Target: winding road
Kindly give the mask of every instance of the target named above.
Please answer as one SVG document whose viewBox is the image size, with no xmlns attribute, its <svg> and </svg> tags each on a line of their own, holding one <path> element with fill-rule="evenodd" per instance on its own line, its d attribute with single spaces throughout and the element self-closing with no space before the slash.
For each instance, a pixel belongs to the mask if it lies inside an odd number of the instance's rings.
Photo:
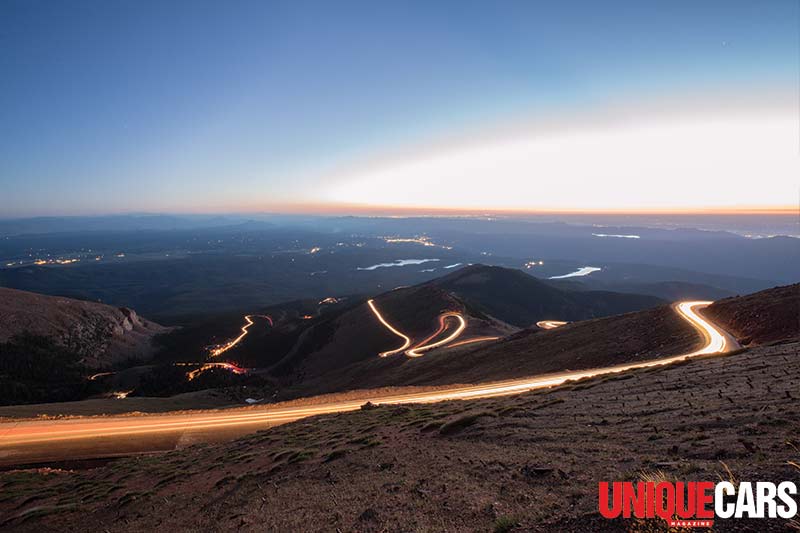
<svg viewBox="0 0 800 533">
<path fill-rule="evenodd" d="M 467 326 L 467 322 L 461 314 L 455 311 L 448 311 L 438 316 L 439 328 L 432 334 L 412 347 L 412 339 L 389 323 L 376 306 L 374 300 L 370 299 L 367 303 L 373 313 L 381 324 L 404 341 L 402 346 L 395 349 L 378 353 L 380 357 L 385 357 L 403 352 L 409 357 L 415 358 L 420 357 L 426 352 L 443 346 L 453 347 L 480 342 L 484 342 L 499 339 L 499 337 L 477 337 L 451 344 L 463 333 Z M 437 341 L 435 339 L 447 330 L 447 319 L 453 319 L 458 326 L 447 336 Z"/>
<path fill-rule="evenodd" d="M 266 428 L 311 416 L 357 410 L 368 401 L 377 404 L 425 403 L 495 397 L 558 385 L 566 381 L 635 369 L 663 365 L 702 355 L 728 352 L 740 347 L 730 335 L 698 314 L 698 310 L 712 302 L 692 301 L 677 303 L 673 308 L 703 336 L 703 345 L 695 351 L 660 359 L 608 367 L 535 376 L 510 380 L 412 393 L 367 395 L 359 400 L 328 401 L 324 398 L 304 400 L 305 405 L 247 407 L 198 412 L 171 413 L 152 415 L 104 416 L 54 420 L 32 420 L 0 424 L 0 466 L 115 456 L 166 450 L 192 443 L 225 440 Z M 410 340 L 400 332 L 395 332 L 399 337 Z M 409 347 L 405 346 L 392 352 L 397 353 Z"/>
<path fill-rule="evenodd" d="M 206 371 L 215 368 L 219 368 L 227 370 L 235 374 L 242 374 L 246 373 L 246 369 L 241 368 L 232 363 L 226 362 L 207 362 L 209 363 L 204 363 L 197 369 L 187 372 L 187 379 L 190 381 L 194 380 L 197 376 Z"/>
<path fill-rule="evenodd" d="M 209 352 L 210 357 L 216 357 L 233 348 L 245 338 L 249 332 L 249 328 L 254 324 L 253 317 L 257 317 L 266 319 L 272 327 L 273 321 L 271 317 L 267 315 L 245 315 L 245 324 L 241 329 L 241 334 L 234 339 L 222 345 L 212 348 Z"/>
<path fill-rule="evenodd" d="M 403 352 L 411 345 L 411 339 L 407 336 L 392 326 L 382 315 L 375 305 L 374 300 L 370 299 L 367 303 L 373 313 L 382 324 L 394 334 L 403 339 L 403 345 L 393 350 L 386 351 L 379 353 L 379 357 L 385 357 Z"/>
</svg>

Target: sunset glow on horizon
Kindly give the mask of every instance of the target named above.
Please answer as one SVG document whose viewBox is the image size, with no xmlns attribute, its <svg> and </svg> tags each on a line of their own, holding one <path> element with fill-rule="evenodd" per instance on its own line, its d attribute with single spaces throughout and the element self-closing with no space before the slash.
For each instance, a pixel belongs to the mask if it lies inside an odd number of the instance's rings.
<svg viewBox="0 0 800 533">
<path fill-rule="evenodd" d="M 797 2 L 763 3 L 736 0 L 648 5 L 627 0 L 569 5 L 510 1 L 501 7 L 447 2 L 397 5 L 359 1 L 303 6 L 294 2 L 242 3 L 233 8 L 217 2 L 138 4 L 88 1 L 81 8 L 55 3 L 44 9 L 24 1 L 0 5 L 0 68 L 8 75 L 1 87 L 0 218 L 138 213 L 262 213 L 413 214 L 508 212 L 681 212 L 797 209 L 800 168 Z"/>
<path fill-rule="evenodd" d="M 769 210 L 791 208 L 790 202 L 797 198 L 800 166 L 797 106 L 787 102 L 781 107 L 744 109 L 728 112 L 705 110 L 698 114 L 675 109 L 596 122 L 590 114 L 582 123 L 556 124 L 477 141 L 466 141 L 434 151 L 426 151 L 339 174 L 325 190 L 323 199 L 336 203 L 373 204 L 411 208 L 490 209 L 526 211 L 581 211 L 666 212 L 710 210 Z"/>
</svg>

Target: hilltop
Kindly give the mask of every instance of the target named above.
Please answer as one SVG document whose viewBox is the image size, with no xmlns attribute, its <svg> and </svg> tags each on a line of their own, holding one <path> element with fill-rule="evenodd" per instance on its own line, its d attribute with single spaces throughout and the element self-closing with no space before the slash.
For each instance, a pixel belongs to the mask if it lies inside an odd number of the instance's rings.
<svg viewBox="0 0 800 533">
<path fill-rule="evenodd" d="M 636 311 L 667 303 L 660 298 L 646 295 L 592 290 L 576 291 L 558 288 L 519 270 L 495 266 L 471 265 L 443 277 L 430 281 L 429 285 L 437 287 L 473 304 L 476 308 L 498 319 L 519 327 L 528 327 L 539 321 L 549 319 L 576 321 Z"/>
</svg>

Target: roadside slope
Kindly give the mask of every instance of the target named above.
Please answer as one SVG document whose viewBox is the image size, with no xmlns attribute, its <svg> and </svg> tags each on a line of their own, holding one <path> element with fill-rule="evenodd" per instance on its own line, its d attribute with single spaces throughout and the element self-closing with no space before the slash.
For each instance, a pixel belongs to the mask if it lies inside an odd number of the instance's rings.
<svg viewBox="0 0 800 533">
<path fill-rule="evenodd" d="M 788 339 L 800 339 L 800 284 L 793 284 L 769 289 L 748 295 L 728 298 L 716 302 L 707 308 L 706 314 L 735 336 L 742 345 L 758 345 Z"/>
<path fill-rule="evenodd" d="M 800 471 L 787 462 L 798 462 L 800 416 L 791 393 L 800 374 L 799 344 L 787 344 L 567 384 L 558 388 L 496 399 L 415 406 L 382 407 L 298 421 L 225 444 L 194 446 L 164 455 L 123 459 L 103 467 L 80 471 L 46 470 L 0 473 L 0 526 L 9 531 L 37 532 L 45 530 L 98 531 L 306 531 L 497 530 L 504 524 L 518 524 L 523 531 L 626 531 L 634 524 L 644 530 L 657 525 L 603 520 L 597 513 L 596 487 L 599 480 L 642 480 L 661 475 L 678 480 L 759 479 L 800 481 Z M 785 531 L 785 521 L 716 521 L 715 530 Z"/>
</svg>

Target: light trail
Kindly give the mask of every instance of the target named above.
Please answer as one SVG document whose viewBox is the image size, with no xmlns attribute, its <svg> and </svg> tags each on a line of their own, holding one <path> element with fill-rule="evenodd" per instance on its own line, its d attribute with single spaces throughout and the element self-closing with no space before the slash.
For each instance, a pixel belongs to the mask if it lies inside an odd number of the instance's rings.
<svg viewBox="0 0 800 533">
<path fill-rule="evenodd" d="M 502 337 L 494 336 L 486 336 L 484 337 L 480 337 L 472 338 L 461 341 L 452 344 L 448 347 L 453 348 L 465 345 L 476 343 L 492 341 L 500 339 Z"/>
<path fill-rule="evenodd" d="M 466 327 L 466 322 L 461 314 L 454 312 L 448 312 L 439 316 L 440 327 L 436 335 L 427 339 L 413 348 L 406 351 L 406 355 L 410 357 L 418 357 L 422 356 L 424 352 L 446 345 L 459 337 Z M 448 336 L 436 342 L 425 344 L 440 333 L 444 331 L 446 327 L 445 320 L 449 318 L 455 318 L 459 324 L 455 330 Z"/>
<path fill-rule="evenodd" d="M 233 340 L 217 348 L 211 349 L 209 355 L 212 357 L 216 357 L 229 350 L 241 342 L 248 333 L 250 326 L 254 325 L 253 317 L 257 317 L 266 319 L 270 323 L 270 327 L 274 325 L 271 317 L 267 315 L 245 315 L 246 324 L 241 329 L 241 334 Z"/>
<path fill-rule="evenodd" d="M 100 445 L 113 437 L 152 436 L 167 433 L 205 432 L 213 436 L 220 430 L 239 429 L 238 435 L 257 429 L 291 422 L 305 417 L 358 410 L 364 403 L 383 404 L 431 403 L 448 400 L 463 400 L 504 396 L 559 385 L 568 381 L 669 364 L 702 355 L 728 352 L 739 347 L 736 341 L 722 330 L 697 314 L 698 308 L 707 306 L 710 302 L 695 301 L 679 303 L 673 308 L 703 336 L 703 346 L 689 353 L 649 361 L 578 371 L 565 372 L 423 392 L 368 396 L 357 400 L 335 401 L 306 406 L 242 408 L 223 410 L 212 413 L 175 414 L 117 417 L 102 417 L 14 422 L 1 424 L 0 455 L 4 462 L 19 460 L 29 446 L 44 445 L 50 461 L 54 454 L 65 459 L 74 458 L 76 453 L 82 453 L 84 457 L 91 456 L 86 447 L 92 444 Z M 114 444 L 119 449 L 143 442 L 126 439 Z"/>
<path fill-rule="evenodd" d="M 95 381 L 99 378 L 107 376 L 113 375 L 117 372 L 101 372 L 90 376 L 87 378 L 91 381 Z"/>
<path fill-rule="evenodd" d="M 422 356 L 424 352 L 446 345 L 461 335 L 466 327 L 466 322 L 461 314 L 453 311 L 444 313 L 439 316 L 439 329 L 431 335 L 412 348 L 409 349 L 412 343 L 411 338 L 401 332 L 394 327 L 384 318 L 375 305 L 374 300 L 370 299 L 367 303 L 375 316 L 384 326 L 395 334 L 404 339 L 404 344 L 400 348 L 379 353 L 379 357 L 385 357 L 403 352 L 409 357 L 413 358 Z M 459 324 L 454 332 L 442 340 L 428 344 L 433 339 L 446 330 L 446 318 L 455 318 Z"/>
<path fill-rule="evenodd" d="M 545 321 L 540 321 L 536 323 L 537 327 L 547 330 L 556 328 L 567 324 L 568 322 L 563 321 L 547 320 L 543 320 Z"/>
<path fill-rule="evenodd" d="M 243 374 L 247 372 L 247 370 L 239 367 L 231 363 L 225 362 L 210 362 L 203 364 L 198 368 L 187 373 L 186 375 L 188 380 L 190 381 L 196 378 L 197 376 L 206 371 L 213 368 L 221 368 L 226 369 L 235 374 Z"/>
<path fill-rule="evenodd" d="M 706 341 L 706 345 L 694 352 L 685 355 L 684 358 L 700 355 L 710 354 L 730 351 L 732 346 L 738 348 L 738 344 L 732 337 L 713 325 L 708 321 L 702 318 L 695 310 L 696 307 L 705 307 L 713 303 L 706 301 L 688 301 L 677 304 L 676 308 L 683 318 L 689 321 L 703 336 Z"/>
<path fill-rule="evenodd" d="M 399 348 L 379 353 L 379 357 L 385 357 L 405 351 L 411 344 L 411 339 L 396 329 L 386 321 L 376 307 L 372 298 L 367 303 L 373 313 L 382 324 L 393 333 L 404 340 L 403 345 Z"/>
</svg>

